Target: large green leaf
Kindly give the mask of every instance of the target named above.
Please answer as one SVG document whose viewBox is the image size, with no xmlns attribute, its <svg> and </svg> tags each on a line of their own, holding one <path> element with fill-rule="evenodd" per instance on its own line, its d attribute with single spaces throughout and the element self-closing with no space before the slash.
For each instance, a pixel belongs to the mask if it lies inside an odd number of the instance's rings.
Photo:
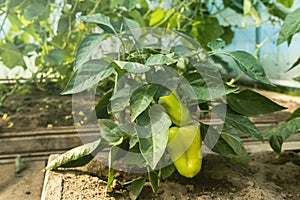
<svg viewBox="0 0 300 200">
<path fill-rule="evenodd" d="M 299 21 L 300 15 L 300 8 L 297 8 L 296 10 L 289 14 L 287 16 L 279 32 L 279 36 L 276 45 L 280 45 L 282 43 L 286 41 L 296 33 L 300 31 L 300 19 Z"/>
<path fill-rule="evenodd" d="M 104 34 L 92 34 L 90 35 L 89 35 L 83 39 L 78 48 L 75 61 L 75 65 L 74 70 L 76 71 L 81 68 L 84 63 L 91 59 L 92 54 L 93 54 L 95 49 L 97 49 L 103 40 L 104 40 L 105 36 Z"/>
<path fill-rule="evenodd" d="M 152 101 L 155 94 L 157 90 L 157 87 L 154 85 L 144 85 L 135 90 L 130 98 L 130 104 L 131 120 L 132 122 L 149 106 Z"/>
<path fill-rule="evenodd" d="M 154 169 L 164 153 L 166 148 L 168 136 L 168 130 L 172 123 L 168 115 L 164 112 L 162 106 L 155 104 L 149 110 L 142 113 L 137 119 L 137 124 L 136 128 L 138 136 L 140 150 L 144 158 L 149 166 Z"/>
<path fill-rule="evenodd" d="M 99 140 L 76 147 L 60 155 L 55 159 L 48 163 L 48 165 L 43 169 L 46 171 L 52 170 L 57 168 L 68 163 L 72 162 L 89 155 L 95 151 L 100 144 L 101 140 L 99 138 Z"/>
<path fill-rule="evenodd" d="M 261 141 L 263 141 L 263 137 L 262 136 L 259 132 L 257 128 L 246 116 L 234 114 L 226 114 L 225 123 L 232 126 L 233 127 L 250 136 L 256 138 Z"/>
<path fill-rule="evenodd" d="M 267 98 L 261 95 L 260 94 L 248 89 L 247 89 L 235 94 L 231 94 L 227 96 L 227 102 L 231 109 L 238 113 L 248 116 L 264 114 L 270 113 L 286 109 L 285 107 L 281 106 Z"/>
<path fill-rule="evenodd" d="M 279 156 L 281 152 L 282 144 L 284 141 L 292 135 L 298 133 L 300 130 L 300 117 L 295 117 L 297 118 L 293 118 L 288 121 L 282 123 L 270 129 L 263 131 L 263 135 L 267 137 L 269 137 L 269 141 L 270 145 L 272 148 L 277 154 L 277 156 Z"/>
<path fill-rule="evenodd" d="M 66 87 L 63 91 L 62 94 L 72 94 L 81 92 L 93 86 L 94 86 L 100 81 L 110 76 L 114 71 L 114 69 L 109 62 L 108 62 L 104 60 L 96 59 L 94 60 L 90 60 L 82 65 L 82 67 L 78 70 L 75 73 L 68 83 Z"/>
<path fill-rule="evenodd" d="M 288 121 L 295 118 L 300 117 L 300 107 L 298 107 L 289 117 L 286 121 Z"/>
<path fill-rule="evenodd" d="M 229 157 L 233 159 L 237 162 L 244 165 L 248 165 L 249 161 L 249 157 L 247 152 L 243 145 L 241 139 L 236 136 L 229 133 L 222 132 L 218 141 L 212 150 L 224 156 L 225 156 Z"/>
<path fill-rule="evenodd" d="M 263 82 L 261 83 L 272 84 L 266 75 L 262 65 L 261 64 L 253 55 L 244 51 L 235 51 L 233 52 L 221 52 L 219 53 L 227 55 L 231 57 L 232 57 L 239 67 L 241 71 L 242 71 L 251 78 L 258 81 Z"/>
<path fill-rule="evenodd" d="M 136 62 L 116 61 L 118 60 L 114 61 L 120 68 L 125 70 L 130 73 L 144 73 L 150 70 L 150 67 L 147 66 Z"/>
</svg>

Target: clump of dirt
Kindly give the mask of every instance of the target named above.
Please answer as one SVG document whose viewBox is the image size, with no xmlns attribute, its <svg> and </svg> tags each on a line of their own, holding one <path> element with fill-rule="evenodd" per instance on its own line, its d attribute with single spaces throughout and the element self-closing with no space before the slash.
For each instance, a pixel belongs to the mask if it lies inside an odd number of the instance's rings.
<svg viewBox="0 0 300 200">
<path fill-rule="evenodd" d="M 230 159 L 213 154 L 208 155 L 204 157 L 202 170 L 197 176 L 192 179 L 188 179 L 181 176 L 176 172 L 168 179 L 160 183 L 159 189 L 153 194 L 150 184 L 146 183 L 139 198 L 147 200 L 153 199 L 158 200 L 172 199 L 176 200 L 181 199 L 196 199 L 200 200 L 225 199 L 235 199 L 239 200 L 260 199 L 288 199 L 292 200 L 300 199 L 300 153 L 290 151 L 282 154 L 281 158 L 276 159 L 274 152 L 263 152 L 250 154 L 251 161 L 248 167 L 239 165 Z M 130 176 L 121 172 L 117 174 L 117 179 L 114 181 L 112 189 L 106 194 L 104 192 L 107 180 L 106 174 L 107 168 L 102 165 L 99 160 L 95 159 L 85 167 L 69 170 L 55 171 L 54 176 L 62 176 L 63 181 L 62 188 L 62 199 L 66 200 L 73 199 L 129 199 L 128 188 L 122 185 L 122 182 L 127 181 Z"/>
</svg>

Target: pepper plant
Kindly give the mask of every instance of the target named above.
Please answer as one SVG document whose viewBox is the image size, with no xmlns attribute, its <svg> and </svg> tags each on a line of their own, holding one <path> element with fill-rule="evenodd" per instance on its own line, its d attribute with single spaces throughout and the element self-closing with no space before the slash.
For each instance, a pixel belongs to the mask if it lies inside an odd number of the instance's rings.
<svg viewBox="0 0 300 200">
<path fill-rule="evenodd" d="M 89 90 L 102 95 L 93 111 L 97 117 L 96 123 L 99 127 L 99 137 L 94 141 L 75 148 L 61 155 L 46 166 L 45 170 L 51 170 L 60 167 L 73 167 L 85 165 L 98 153 L 107 153 L 108 161 L 108 173 L 107 190 L 111 186 L 114 176 L 115 169 L 120 169 L 116 163 L 121 163 L 120 167 L 126 165 L 124 170 L 132 169 L 136 172 L 146 172 L 149 176 L 142 175 L 126 183 L 131 185 L 129 193 L 132 199 L 137 198 L 147 180 L 151 183 L 152 188 L 155 192 L 160 181 L 166 179 L 176 170 L 182 175 L 188 178 L 194 177 L 201 169 L 203 155 L 202 146 L 206 146 L 216 153 L 229 157 L 242 164 L 247 165 L 249 158 L 239 134 L 240 132 L 264 142 L 264 137 L 248 117 L 263 114 L 270 113 L 286 109 L 267 98 L 249 89 L 242 90 L 224 80 L 219 76 L 224 69 L 219 65 L 214 65 L 212 57 L 218 55 L 228 56 L 234 60 L 241 71 L 253 80 L 266 84 L 271 84 L 261 65 L 254 56 L 244 51 L 225 52 L 220 50 L 226 43 L 221 39 L 214 40 L 208 43 L 207 47 L 203 48 L 191 37 L 182 32 L 163 29 L 143 28 L 138 21 L 124 17 L 116 22 L 106 15 L 100 14 L 81 16 L 82 21 L 95 24 L 102 29 L 97 32 L 86 36 L 79 45 L 76 56 L 74 74 L 62 94 L 71 94 L 76 95 Z M 215 118 L 219 120 L 215 125 L 210 120 Z"/>
</svg>

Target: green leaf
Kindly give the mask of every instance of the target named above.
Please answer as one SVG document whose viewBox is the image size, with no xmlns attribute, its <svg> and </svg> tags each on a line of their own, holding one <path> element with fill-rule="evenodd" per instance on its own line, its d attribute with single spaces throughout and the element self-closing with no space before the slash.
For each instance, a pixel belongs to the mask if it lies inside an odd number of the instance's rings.
<svg viewBox="0 0 300 200">
<path fill-rule="evenodd" d="M 99 140 L 76 147 L 60 155 L 55 159 L 48 163 L 48 164 L 44 169 L 44 171 L 47 171 L 55 169 L 61 166 L 66 164 L 84 157 L 90 154 L 95 151 L 100 144 L 101 140 L 99 138 Z"/>
<path fill-rule="evenodd" d="M 66 87 L 62 92 L 61 94 L 72 94 L 81 92 L 97 84 L 108 77 L 113 73 L 114 73 L 114 69 L 109 62 L 108 62 L 104 60 L 96 59 L 94 60 L 90 60 L 83 64 L 82 67 L 77 70 L 68 83 Z"/>
<path fill-rule="evenodd" d="M 11 69 L 12 68 L 13 68 L 16 66 L 21 66 L 25 67 L 25 64 L 22 53 L 14 44 L 10 43 L 5 43 L 0 45 L 1 59 L 4 65 Z"/>
<path fill-rule="evenodd" d="M 150 70 L 150 67 L 147 66 L 136 62 L 132 62 L 120 61 L 115 60 L 114 62 L 122 69 L 123 69 L 130 73 L 144 73 Z"/>
<path fill-rule="evenodd" d="M 169 177 L 176 171 L 175 167 L 173 163 L 171 163 L 171 164 L 165 167 L 160 169 L 160 179 L 163 180 L 167 179 Z"/>
<path fill-rule="evenodd" d="M 292 135 L 295 134 L 300 131 L 300 117 L 295 117 L 297 118 L 293 118 L 288 121 L 281 123 L 270 129 L 266 130 L 262 132 L 265 137 L 269 137 L 269 142 L 273 150 L 278 154 L 281 152 L 281 147 L 283 142 Z"/>
<path fill-rule="evenodd" d="M 146 179 L 144 177 L 140 177 L 138 178 L 133 180 L 131 183 L 129 191 L 129 196 L 131 200 L 136 200 L 140 194 L 145 184 Z"/>
<path fill-rule="evenodd" d="M 259 132 L 257 128 L 246 116 L 234 114 L 226 114 L 225 123 L 228 124 L 244 133 L 259 140 L 263 142 L 264 141 L 262 136 Z"/>
<path fill-rule="evenodd" d="M 47 3 L 48 2 L 33 2 L 35 3 L 31 3 L 25 8 L 24 13 L 24 17 L 25 19 L 31 21 L 29 20 L 43 19 L 47 19 L 47 18 L 49 15 L 50 8 L 49 7 Z"/>
<path fill-rule="evenodd" d="M 148 176 L 153 192 L 156 192 L 157 188 L 158 190 L 159 183 L 159 179 L 158 174 L 154 171 L 148 171 Z"/>
<path fill-rule="evenodd" d="M 284 142 L 283 138 L 279 135 L 271 135 L 269 139 L 269 143 L 271 147 L 274 151 L 275 152 L 277 157 L 279 157 L 281 152 L 283 142 Z"/>
<path fill-rule="evenodd" d="M 225 46 L 225 44 L 224 40 L 223 40 L 219 38 L 219 39 L 209 42 L 207 46 L 212 50 L 213 50 L 213 51 L 221 48 Z"/>
<path fill-rule="evenodd" d="M 123 16 L 123 23 L 125 26 L 125 30 L 130 30 L 139 29 L 140 27 L 139 23 L 137 21 L 127 18 Z"/>
<path fill-rule="evenodd" d="M 186 46 L 182 45 L 176 45 L 174 51 L 174 55 L 178 57 L 182 57 L 187 56 L 194 53 L 194 51 L 190 48 Z"/>
<path fill-rule="evenodd" d="M 167 56 L 162 54 L 153 54 L 155 55 L 151 55 L 146 61 L 145 65 L 149 66 L 162 65 L 167 64 L 173 62 L 173 60 Z"/>
<path fill-rule="evenodd" d="M 87 155 L 75 160 L 62 165 L 60 167 L 66 168 L 70 168 L 79 167 L 83 166 L 90 162 L 94 157 L 94 155 L 90 154 Z"/>
<path fill-rule="evenodd" d="M 286 121 L 288 121 L 295 118 L 300 117 L 300 107 L 296 109 L 289 117 Z"/>
<path fill-rule="evenodd" d="M 149 106 L 152 101 L 155 94 L 157 90 L 157 87 L 154 85 L 144 85 L 135 90 L 130 98 L 130 104 L 131 120 L 132 122 Z"/>
<path fill-rule="evenodd" d="M 108 177 L 107 184 L 105 190 L 105 194 L 109 188 L 110 188 L 112 184 L 114 179 L 114 175 L 113 162 L 114 161 L 119 149 L 120 148 L 116 146 L 112 146 L 109 153 L 108 162 L 109 167 L 108 172 Z"/>
<path fill-rule="evenodd" d="M 223 54 L 227 55 L 233 58 L 234 60 L 242 71 L 251 78 L 258 81 L 263 82 L 261 83 L 272 84 L 266 75 L 262 65 L 261 64 L 253 55 L 244 51 L 236 51 L 234 52 L 224 52 Z"/>
<path fill-rule="evenodd" d="M 281 106 L 267 98 L 261 95 L 260 94 L 248 89 L 247 89 L 235 94 L 231 94 L 227 96 L 227 102 L 231 109 L 238 113 L 248 116 L 264 114 L 270 113 L 286 109 L 285 107 Z"/>
<path fill-rule="evenodd" d="M 293 6 L 294 0 L 276 0 L 277 2 L 282 4 L 283 5 L 288 8 L 291 8 Z"/>
<path fill-rule="evenodd" d="M 248 165 L 249 161 L 249 157 L 247 152 L 242 143 L 241 139 L 235 135 L 233 135 L 229 133 L 222 132 L 218 141 L 214 147 L 213 150 L 214 151 L 224 156 L 225 156 L 229 157 L 233 159 L 237 162 L 243 165 Z"/>
<path fill-rule="evenodd" d="M 84 38 L 82 41 L 79 45 L 77 52 L 75 61 L 75 65 L 74 70 L 76 71 L 80 69 L 84 63 L 91 59 L 91 57 L 94 52 L 102 42 L 105 38 L 105 35 L 103 34 L 91 34 Z"/>
<path fill-rule="evenodd" d="M 279 32 L 279 36 L 276 45 L 280 45 L 282 43 L 286 41 L 295 34 L 300 31 L 300 19 L 299 21 L 300 15 L 300 8 L 297 8 L 296 10 L 289 14 L 287 16 Z"/>
<path fill-rule="evenodd" d="M 111 143 L 115 143 L 119 141 L 125 134 L 116 123 L 109 119 L 99 119 L 98 121 L 99 125 L 101 138 L 102 138 L 107 141 Z"/>
<path fill-rule="evenodd" d="M 300 82 L 300 76 L 296 77 L 295 77 L 292 79 L 298 82 Z"/>
<path fill-rule="evenodd" d="M 168 115 L 164 112 L 162 106 L 155 104 L 147 112 L 143 112 L 137 119 L 137 124 L 136 128 L 138 136 L 140 150 L 144 158 L 152 169 L 154 169 L 164 153 L 166 148 L 168 136 L 168 130 L 172 123 Z"/>
<path fill-rule="evenodd" d="M 297 61 L 287 70 L 285 71 L 287 72 L 291 70 L 300 64 L 300 56 Z"/>
<path fill-rule="evenodd" d="M 109 116 L 108 111 L 108 107 L 110 100 L 110 99 L 112 96 L 112 91 L 107 93 L 99 100 L 99 101 L 95 108 L 96 115 L 98 119 L 101 118 L 108 118 Z"/>
<path fill-rule="evenodd" d="M 119 29 L 116 24 L 116 22 L 112 22 L 109 17 L 99 13 L 91 15 L 89 15 L 80 17 L 81 20 L 85 22 L 91 23 L 95 23 L 99 25 L 103 30 L 109 33 L 117 34 Z"/>
<path fill-rule="evenodd" d="M 44 57 L 44 59 L 45 63 L 49 66 L 59 65 L 63 63 L 64 57 L 64 53 L 62 49 L 55 48 L 55 49 L 50 50 Z"/>
<path fill-rule="evenodd" d="M 165 13 L 164 9 L 159 7 L 160 8 L 155 9 L 150 15 L 149 25 L 150 27 L 156 24 L 157 24 L 162 21 L 165 17 L 166 13 Z"/>
</svg>

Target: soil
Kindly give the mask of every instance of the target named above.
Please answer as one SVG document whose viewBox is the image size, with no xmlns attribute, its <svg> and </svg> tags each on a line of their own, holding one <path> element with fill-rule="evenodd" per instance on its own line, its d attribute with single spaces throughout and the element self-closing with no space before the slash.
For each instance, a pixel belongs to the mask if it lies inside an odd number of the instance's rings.
<svg viewBox="0 0 300 200">
<path fill-rule="evenodd" d="M 263 152 L 250 154 L 251 160 L 250 165 L 246 167 L 240 165 L 229 159 L 214 154 L 210 154 L 203 158 L 203 169 L 197 176 L 192 179 L 185 178 L 176 173 L 166 180 L 160 183 L 159 188 L 154 194 L 149 183 L 146 183 L 139 198 L 147 200 L 153 199 L 157 200 L 174 199 L 190 200 L 199 199 L 197 200 L 226 199 L 247 200 L 252 199 L 279 200 L 284 199 L 295 200 L 300 199 L 300 153 L 290 151 L 284 153 L 280 159 L 275 159 L 275 154 L 272 152 Z M 94 159 L 91 163 L 84 167 L 67 170 L 62 169 L 52 173 L 50 179 L 59 177 L 63 180 L 60 185 L 61 194 L 60 199 L 64 200 L 83 199 L 95 200 L 98 199 L 108 200 L 117 199 L 129 199 L 128 187 L 122 186 L 122 182 L 128 181 L 128 177 L 132 177 L 133 175 L 128 175 L 121 172 L 117 174 L 117 179 L 114 181 L 112 189 L 106 194 L 104 192 L 107 179 L 106 175 L 107 169 L 101 164 L 99 160 Z"/>
<path fill-rule="evenodd" d="M 204 158 L 202 171 L 193 179 L 187 179 L 175 173 L 172 177 L 160 183 L 160 187 L 154 194 L 148 182 L 142 192 L 140 199 L 259 199 L 300 199 L 300 152 L 288 151 L 283 153 L 280 159 L 276 159 L 274 152 L 268 152 L 250 153 L 251 161 L 248 167 L 240 166 L 230 159 L 211 154 Z M 4 107 L 0 108 L 0 133 L 20 130 L 73 125 L 72 101 L 70 96 L 48 95 L 15 95 L 6 100 Z M 74 169 L 70 171 L 60 171 L 54 172 L 63 177 L 63 195 L 61 199 L 69 200 L 78 199 L 128 199 L 128 188 L 121 185 L 121 182 L 128 179 L 131 175 L 120 173 L 114 182 L 112 190 L 105 195 L 104 190 L 107 181 L 106 174 L 106 169 L 99 164 L 97 160 L 93 160 L 90 164 L 82 168 Z M 44 175 L 41 171 L 45 165 L 45 161 L 26 163 L 27 167 L 18 174 L 15 174 L 15 168 L 14 164 L 0 165 L 0 200 L 4 200 L 8 199 L 15 200 L 23 199 L 28 200 L 34 200 L 41 199 L 41 195 Z M 284 106 L 288 107 L 287 111 L 278 112 L 270 116 L 279 122 L 285 120 L 291 112 L 300 106 L 300 98 L 271 92 L 263 91 L 259 92 Z M 3 117 L 6 112 L 8 117 Z"/>
</svg>

